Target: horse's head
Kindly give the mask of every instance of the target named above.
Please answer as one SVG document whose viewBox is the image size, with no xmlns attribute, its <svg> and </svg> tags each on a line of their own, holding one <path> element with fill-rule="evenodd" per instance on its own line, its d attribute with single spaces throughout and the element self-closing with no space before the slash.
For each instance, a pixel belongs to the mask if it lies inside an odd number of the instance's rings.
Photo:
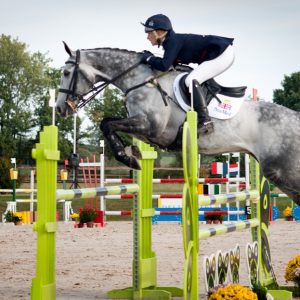
<svg viewBox="0 0 300 300">
<path fill-rule="evenodd" d="M 100 76 L 95 68 L 91 65 L 87 64 L 85 60 L 82 57 L 82 53 L 80 50 L 72 51 L 64 41 L 65 50 L 69 54 L 69 58 L 66 62 L 63 71 L 61 79 L 59 93 L 56 100 L 56 108 L 59 113 L 63 116 L 67 116 L 72 114 L 76 112 L 78 108 L 83 106 L 87 101 L 86 97 L 87 97 L 89 93 L 93 91 L 93 87 L 96 81 L 105 80 Z"/>
<path fill-rule="evenodd" d="M 109 84 L 113 84 L 121 89 L 127 90 L 128 88 L 124 83 L 126 77 L 134 77 L 132 71 L 141 64 L 140 59 L 142 54 L 130 51 L 118 49 L 105 48 L 89 49 L 73 51 L 64 43 L 65 49 L 70 58 L 66 61 L 61 79 L 59 93 L 56 102 L 56 110 L 63 116 L 67 116 L 74 113 L 92 99 Z M 151 70 L 145 66 L 144 69 L 144 77 L 149 76 Z M 134 81 L 127 80 L 126 83 L 131 87 L 135 85 Z M 140 81 L 140 75 L 138 72 L 135 77 Z M 95 84 L 99 82 L 104 82 L 101 84 Z"/>
</svg>

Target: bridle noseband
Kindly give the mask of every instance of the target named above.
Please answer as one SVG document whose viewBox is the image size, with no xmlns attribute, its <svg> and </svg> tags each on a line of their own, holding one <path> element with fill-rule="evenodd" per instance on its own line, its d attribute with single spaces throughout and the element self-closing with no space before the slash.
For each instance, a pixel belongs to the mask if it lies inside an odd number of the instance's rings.
<svg viewBox="0 0 300 300">
<path fill-rule="evenodd" d="M 93 99 L 104 89 L 109 85 L 128 73 L 142 63 L 140 61 L 118 75 L 111 79 L 104 82 L 96 87 L 93 82 L 82 73 L 85 80 L 93 86 L 89 91 L 83 94 L 77 94 L 75 91 L 78 79 L 79 68 L 80 58 L 80 50 L 77 50 L 76 53 L 75 61 L 69 60 L 64 64 L 73 64 L 75 67 L 72 78 L 69 85 L 69 89 L 59 89 L 59 92 L 67 94 L 66 104 L 75 112 L 84 106 Z M 90 93 L 94 93 L 86 99 L 84 97 Z"/>
</svg>

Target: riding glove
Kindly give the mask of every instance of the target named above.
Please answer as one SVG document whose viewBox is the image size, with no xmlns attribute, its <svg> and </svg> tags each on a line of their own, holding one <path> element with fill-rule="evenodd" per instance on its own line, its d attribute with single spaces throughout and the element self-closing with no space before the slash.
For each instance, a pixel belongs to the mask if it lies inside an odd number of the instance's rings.
<svg viewBox="0 0 300 300">
<path fill-rule="evenodd" d="M 147 64 L 152 56 L 154 56 L 150 51 L 144 50 L 141 57 L 141 63 Z"/>
</svg>

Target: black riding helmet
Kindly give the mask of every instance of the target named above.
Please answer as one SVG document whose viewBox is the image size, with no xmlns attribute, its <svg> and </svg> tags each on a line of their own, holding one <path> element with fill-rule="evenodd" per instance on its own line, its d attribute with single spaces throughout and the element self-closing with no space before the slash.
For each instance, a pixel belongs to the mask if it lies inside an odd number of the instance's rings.
<svg viewBox="0 0 300 300">
<path fill-rule="evenodd" d="M 156 30 L 161 30 L 168 31 L 172 30 L 172 25 L 170 19 L 166 16 L 162 14 L 156 14 L 158 15 L 154 15 L 148 18 L 145 23 L 141 23 L 145 28 L 145 32 L 147 33 Z"/>
</svg>

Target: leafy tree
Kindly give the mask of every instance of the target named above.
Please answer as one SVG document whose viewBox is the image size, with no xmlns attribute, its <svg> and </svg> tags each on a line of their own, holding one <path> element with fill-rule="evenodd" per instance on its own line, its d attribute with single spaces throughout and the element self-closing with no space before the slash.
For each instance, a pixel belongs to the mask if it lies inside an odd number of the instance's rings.
<svg viewBox="0 0 300 300">
<path fill-rule="evenodd" d="M 49 68 L 45 70 L 45 72 L 48 81 L 47 88 L 42 89 L 39 101 L 37 101 L 34 113 L 35 113 L 35 125 L 37 132 L 35 140 L 38 141 L 38 135 L 45 125 L 49 125 L 52 124 L 52 107 L 49 107 L 49 88 L 52 88 L 58 90 L 60 81 L 61 73 L 61 69 Z M 58 142 L 60 153 L 61 160 L 67 159 L 73 151 L 73 134 L 74 130 L 73 125 L 73 118 L 63 118 L 57 114 L 55 116 L 55 122 L 58 127 L 59 132 L 58 137 L 59 141 Z M 78 117 L 77 126 L 77 133 L 79 132 L 80 122 Z"/>
<path fill-rule="evenodd" d="M 88 141 L 93 145 L 100 146 L 100 140 L 104 138 L 99 126 L 102 120 L 107 117 L 124 118 L 128 115 L 122 98 L 124 97 L 121 91 L 115 88 L 111 88 L 107 87 L 104 91 L 100 98 L 94 99 L 89 105 L 87 110 L 87 114 L 92 124 L 92 125 L 86 130 L 90 132 Z M 121 137 L 129 142 L 130 144 L 131 138 L 124 134 L 120 133 Z M 106 154 L 111 155 L 110 149 L 107 149 Z"/>
<path fill-rule="evenodd" d="M 289 76 L 284 75 L 284 79 L 281 84 L 283 88 L 274 90 L 273 97 L 274 102 L 278 104 L 282 105 L 294 110 L 299 111 L 300 111 L 300 72 L 295 72 L 297 73 L 293 73 Z"/>
<path fill-rule="evenodd" d="M 32 135 L 32 130 L 35 126 L 34 109 L 35 105 L 40 99 L 43 90 L 48 83 L 48 79 L 46 75 L 45 70 L 49 61 L 45 56 L 38 52 L 32 54 L 27 51 L 26 45 L 18 40 L 2 34 L 0 37 L 0 156 L 14 156 L 17 152 L 17 148 L 22 147 L 23 143 L 27 141 Z"/>
</svg>

